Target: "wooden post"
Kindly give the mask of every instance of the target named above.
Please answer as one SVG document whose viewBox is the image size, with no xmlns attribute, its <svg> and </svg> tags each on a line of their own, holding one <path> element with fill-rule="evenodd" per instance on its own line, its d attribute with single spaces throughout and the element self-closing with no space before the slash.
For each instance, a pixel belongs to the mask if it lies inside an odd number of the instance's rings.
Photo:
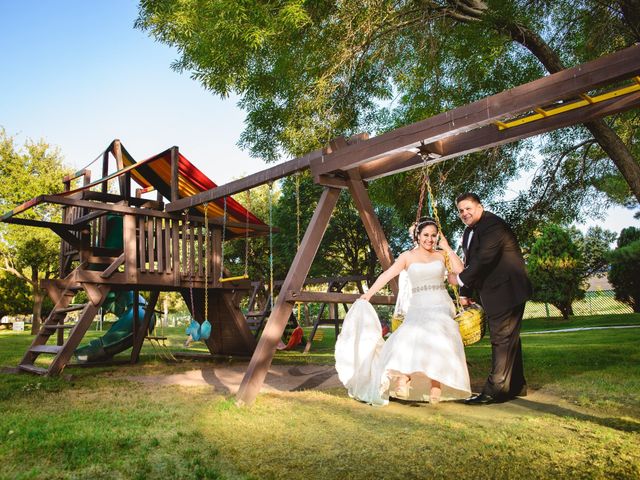
<svg viewBox="0 0 640 480">
<path fill-rule="evenodd" d="M 139 327 L 140 323 L 139 312 L 139 290 L 133 290 L 134 297 L 133 298 L 133 302 L 132 335 L 133 338 L 132 343 L 134 345 L 140 340 L 140 336 Z M 141 340 L 144 341 L 144 336 L 142 336 Z"/>
<path fill-rule="evenodd" d="M 124 254 L 125 256 L 125 273 L 127 283 L 133 284 L 137 283 L 138 273 L 137 257 L 136 238 L 136 215 L 126 214 L 123 219 Z"/>
<path fill-rule="evenodd" d="M 179 199 L 179 195 L 178 191 L 179 185 L 179 150 L 177 146 L 171 147 L 171 202 L 174 202 Z"/>
<path fill-rule="evenodd" d="M 134 330 L 134 336 L 131 356 L 130 361 L 133 365 L 138 362 L 141 349 L 145 338 L 149 329 L 150 321 L 158 300 L 160 291 L 154 289 L 150 294 L 148 303 L 145 310 L 145 314 L 142 323 L 137 332 Z"/>
<path fill-rule="evenodd" d="M 109 149 L 108 149 L 103 153 L 102 170 L 102 177 L 100 178 L 105 178 L 108 174 Z M 108 181 L 104 181 L 101 186 L 101 190 L 104 194 L 108 192 Z"/>
<path fill-rule="evenodd" d="M 388 242 L 377 217 L 363 182 L 356 171 L 352 169 L 349 173 L 348 187 L 354 201 L 371 242 L 374 250 L 384 270 L 386 270 L 393 264 L 394 260 Z M 398 280 L 395 278 L 389 282 L 394 295 L 398 296 Z"/>
<path fill-rule="evenodd" d="M 271 313 L 238 391 L 237 396 L 237 405 L 252 404 L 263 383 L 275 352 L 277 344 L 283 333 L 290 315 L 294 304 L 286 301 L 286 292 L 300 289 L 303 285 L 338 199 L 340 190 L 335 188 L 328 187 L 324 190 L 302 241 L 281 288 L 278 298 Z"/>
<path fill-rule="evenodd" d="M 130 196 L 130 173 L 126 173 L 118 177 L 120 189 L 120 194 L 124 199 L 128 201 Z M 120 140 L 116 139 L 113 143 L 113 153 L 116 160 L 117 170 L 120 170 L 124 168 L 124 163 L 122 155 L 122 148 Z"/>
</svg>

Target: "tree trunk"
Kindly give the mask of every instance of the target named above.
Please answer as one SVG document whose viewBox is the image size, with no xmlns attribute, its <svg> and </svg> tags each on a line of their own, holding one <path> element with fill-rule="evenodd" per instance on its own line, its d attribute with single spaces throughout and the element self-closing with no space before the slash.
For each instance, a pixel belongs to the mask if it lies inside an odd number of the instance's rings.
<svg viewBox="0 0 640 480">
<path fill-rule="evenodd" d="M 635 198 L 640 202 L 640 166 L 619 136 L 601 119 L 584 124 L 605 152 L 612 160 L 628 184 Z M 495 24 L 497 29 L 507 33 L 513 41 L 519 43 L 530 51 L 545 67 L 551 73 L 556 73 L 566 68 L 562 63 L 559 57 L 539 35 L 523 25 L 511 22 L 499 23 L 499 20 Z"/>
<path fill-rule="evenodd" d="M 564 320 L 569 320 L 569 316 L 573 314 L 571 304 L 561 303 L 557 303 L 559 304 L 553 304 L 560 312 Z"/>
<path fill-rule="evenodd" d="M 33 335 L 37 334 L 40 330 L 41 324 L 41 316 L 42 306 L 44 298 L 44 294 L 40 288 L 37 280 L 33 285 L 33 318 L 32 323 L 31 334 Z"/>
</svg>

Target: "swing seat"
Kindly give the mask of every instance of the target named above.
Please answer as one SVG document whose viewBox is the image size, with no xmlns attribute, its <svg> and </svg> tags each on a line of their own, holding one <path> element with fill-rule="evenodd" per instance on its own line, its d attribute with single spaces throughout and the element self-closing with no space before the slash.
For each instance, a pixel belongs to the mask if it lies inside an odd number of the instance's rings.
<svg viewBox="0 0 640 480">
<path fill-rule="evenodd" d="M 199 341 L 201 336 L 201 327 L 199 323 L 194 319 L 193 318 L 191 322 L 189 325 L 186 330 L 186 334 L 191 336 L 194 342 L 195 341 Z"/>
<path fill-rule="evenodd" d="M 220 283 L 230 282 L 235 281 L 249 279 L 249 276 L 246 274 L 238 276 L 230 277 L 224 278 L 226 277 L 220 277 L 219 280 Z"/>
<path fill-rule="evenodd" d="M 301 343 L 304 331 L 302 327 L 298 326 L 294 330 L 291 335 L 287 344 L 281 342 L 277 347 L 278 350 L 291 350 Z"/>
<path fill-rule="evenodd" d="M 211 323 L 207 320 L 206 320 L 201 324 L 200 329 L 200 336 L 201 340 L 207 340 L 210 336 L 212 328 Z"/>
<path fill-rule="evenodd" d="M 478 342 L 484 337 L 486 329 L 486 324 L 484 310 L 478 304 L 474 304 L 462 310 L 462 311 L 455 316 L 454 320 L 458 323 L 464 346 L 468 346 Z"/>
</svg>

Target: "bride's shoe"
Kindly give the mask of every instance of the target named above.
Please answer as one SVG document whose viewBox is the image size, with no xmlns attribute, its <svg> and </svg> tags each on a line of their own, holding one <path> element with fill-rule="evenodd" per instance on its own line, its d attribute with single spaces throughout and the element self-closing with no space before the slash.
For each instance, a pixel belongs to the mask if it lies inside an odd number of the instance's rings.
<svg viewBox="0 0 640 480">
<path fill-rule="evenodd" d="M 398 382 L 398 383 L 395 390 L 395 394 L 396 398 L 403 399 L 408 399 L 409 397 L 410 384 L 410 380 L 406 380 L 402 382 Z"/>
<path fill-rule="evenodd" d="M 429 403 L 434 405 L 439 403 L 441 399 L 441 388 L 439 387 L 432 387 L 430 391 Z"/>
</svg>

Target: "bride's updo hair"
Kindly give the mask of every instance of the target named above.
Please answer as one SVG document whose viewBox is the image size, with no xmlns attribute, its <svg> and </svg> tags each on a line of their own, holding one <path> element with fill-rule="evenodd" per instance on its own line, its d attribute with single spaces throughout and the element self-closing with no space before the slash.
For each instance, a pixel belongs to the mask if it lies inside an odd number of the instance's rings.
<svg viewBox="0 0 640 480">
<path fill-rule="evenodd" d="M 432 217 L 423 216 L 415 223 L 409 229 L 413 239 L 417 244 L 418 238 L 422 230 L 429 225 L 433 225 L 438 231 L 438 227 L 436 221 Z"/>
</svg>

